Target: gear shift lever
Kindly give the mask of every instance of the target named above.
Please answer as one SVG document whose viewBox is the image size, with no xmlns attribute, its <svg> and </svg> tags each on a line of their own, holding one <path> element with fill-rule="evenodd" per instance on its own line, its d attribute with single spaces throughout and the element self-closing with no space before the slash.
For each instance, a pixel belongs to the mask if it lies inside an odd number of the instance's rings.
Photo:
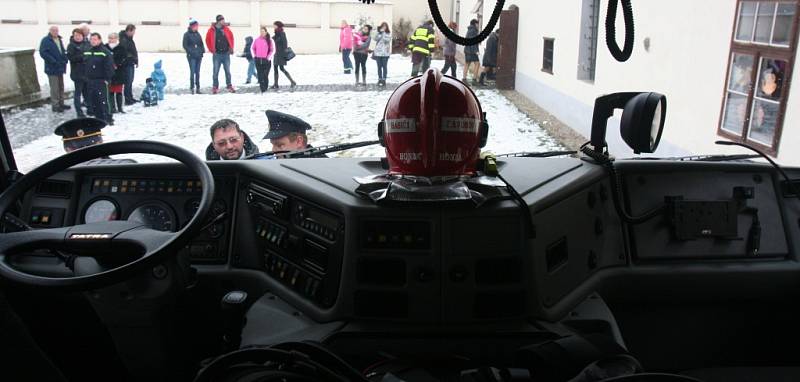
<svg viewBox="0 0 800 382">
<path fill-rule="evenodd" d="M 230 291 L 221 299 L 221 306 L 224 322 L 223 345 L 225 353 L 238 349 L 241 342 L 241 332 L 245 322 L 245 311 L 246 307 L 247 293 L 243 291 Z"/>
</svg>

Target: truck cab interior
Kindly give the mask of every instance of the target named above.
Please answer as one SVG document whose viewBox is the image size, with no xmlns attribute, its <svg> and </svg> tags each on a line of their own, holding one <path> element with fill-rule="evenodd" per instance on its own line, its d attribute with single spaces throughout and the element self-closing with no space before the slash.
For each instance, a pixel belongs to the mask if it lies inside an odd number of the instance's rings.
<svg viewBox="0 0 800 382">
<path fill-rule="evenodd" d="M 383 158 L 323 158 L 205 162 L 179 146 L 153 141 L 120 141 L 88 147 L 56 158 L 23 175 L 15 171 L 14 155 L 0 114 L 0 212 L 3 223 L 0 241 L 0 378 L 9 381 L 796 381 L 800 376 L 800 362 L 797 357 L 800 279 L 800 169 L 733 157 L 677 159 L 614 159 L 605 151 L 606 121 L 616 108 L 628 115 L 619 132 L 636 153 L 655 150 L 667 117 L 665 98 L 654 93 L 621 93 L 598 100 L 591 142 L 574 156 L 524 155 L 483 159 L 486 175 L 502 181 L 469 189 L 498 195 L 479 202 L 377 201 L 361 192 L 357 180 L 387 173 Z M 167 163 L 84 162 L 125 153 L 158 154 L 175 160 Z"/>
</svg>

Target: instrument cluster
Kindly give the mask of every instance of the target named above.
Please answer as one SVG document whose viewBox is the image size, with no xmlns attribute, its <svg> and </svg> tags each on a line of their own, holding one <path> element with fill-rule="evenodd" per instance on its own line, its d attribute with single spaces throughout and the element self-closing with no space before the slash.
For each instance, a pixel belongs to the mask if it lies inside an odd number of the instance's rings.
<svg viewBox="0 0 800 382">
<path fill-rule="evenodd" d="M 185 226 L 195 214 L 199 206 L 203 184 L 197 179 L 166 179 L 107 177 L 99 176 L 85 180 L 75 224 L 82 224 L 118 220 L 126 220 L 140 222 L 152 229 L 167 232 L 176 232 Z M 224 262 L 227 257 L 228 244 L 225 239 L 230 230 L 230 208 L 233 202 L 231 193 L 225 189 L 233 190 L 233 179 L 223 178 L 217 181 L 217 196 L 213 203 L 202 233 L 184 249 L 194 261 L 205 262 Z"/>
</svg>

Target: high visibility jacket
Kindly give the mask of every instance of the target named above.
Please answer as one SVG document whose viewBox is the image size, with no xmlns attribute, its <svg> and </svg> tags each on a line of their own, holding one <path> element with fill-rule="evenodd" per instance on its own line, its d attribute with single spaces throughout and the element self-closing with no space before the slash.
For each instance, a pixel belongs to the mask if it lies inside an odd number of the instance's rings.
<svg viewBox="0 0 800 382">
<path fill-rule="evenodd" d="M 435 47 L 435 35 L 432 28 L 425 26 L 420 26 L 415 30 L 410 39 L 408 49 L 413 53 L 419 53 L 430 56 Z"/>
</svg>

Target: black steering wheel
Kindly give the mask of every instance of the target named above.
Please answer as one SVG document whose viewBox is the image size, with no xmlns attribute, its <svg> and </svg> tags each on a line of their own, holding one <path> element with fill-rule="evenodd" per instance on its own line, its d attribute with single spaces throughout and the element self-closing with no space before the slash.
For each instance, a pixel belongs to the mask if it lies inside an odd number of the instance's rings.
<svg viewBox="0 0 800 382">
<path fill-rule="evenodd" d="M 0 233 L 0 278 L 30 286 L 78 289 L 91 289 L 124 281 L 137 273 L 161 263 L 168 255 L 176 253 L 193 237 L 198 234 L 209 212 L 214 196 L 214 179 L 206 163 L 190 152 L 178 146 L 154 141 L 117 141 L 88 147 L 69 153 L 45 163 L 21 178 L 0 195 L 0 217 L 28 190 L 47 178 L 70 167 L 92 159 L 112 155 L 136 153 L 161 155 L 180 161 L 194 172 L 202 183 L 202 197 L 194 217 L 178 232 L 163 232 L 148 228 L 142 223 L 127 221 L 112 221 L 49 229 L 41 229 L 9 233 Z M 52 249 L 74 254 L 73 277 L 46 277 L 22 271 L 10 265 L 9 259 L 16 254 L 29 252 L 36 249 Z"/>
</svg>

